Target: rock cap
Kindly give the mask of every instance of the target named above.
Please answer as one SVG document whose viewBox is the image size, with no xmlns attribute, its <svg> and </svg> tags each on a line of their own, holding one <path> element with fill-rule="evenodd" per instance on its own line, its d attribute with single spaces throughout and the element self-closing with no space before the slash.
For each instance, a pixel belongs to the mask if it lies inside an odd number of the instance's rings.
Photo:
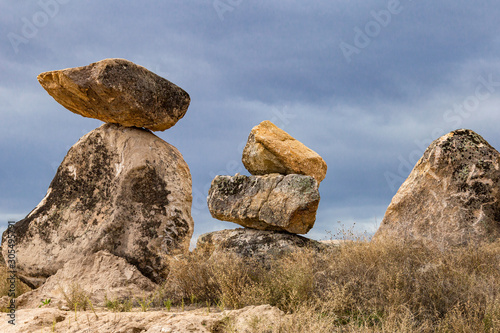
<svg viewBox="0 0 500 333">
<path fill-rule="evenodd" d="M 163 131 L 175 125 L 185 114 L 190 103 L 190 98 L 187 92 L 171 82 L 134 63 L 124 59 L 109 58 L 99 61 L 86 66 L 46 72 L 38 74 L 38 81 L 47 92 L 59 103 L 71 111 L 82 116 L 101 120 L 105 122 L 114 123 L 129 127 L 143 127 L 155 131 Z"/>
<path fill-rule="evenodd" d="M 243 152 L 242 161 L 246 169 L 253 175 L 262 175 L 274 173 L 285 174 L 299 174 L 313 176 L 319 183 L 325 178 L 327 170 L 327 165 L 320 155 L 307 147 L 302 143 L 291 136 L 286 132 L 279 128 L 270 121 L 267 120 L 262 122 L 251 130 L 248 140 Z"/>
</svg>

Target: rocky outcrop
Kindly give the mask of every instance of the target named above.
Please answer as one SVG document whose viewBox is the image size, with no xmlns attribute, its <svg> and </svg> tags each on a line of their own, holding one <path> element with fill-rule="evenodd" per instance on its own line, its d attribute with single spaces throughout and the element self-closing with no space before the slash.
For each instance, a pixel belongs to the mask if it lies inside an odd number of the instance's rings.
<svg viewBox="0 0 500 333">
<path fill-rule="evenodd" d="M 326 248 L 328 246 L 319 242 L 301 236 L 288 233 L 258 230 L 246 228 L 238 228 L 240 229 L 225 230 L 208 233 L 200 236 L 197 241 L 196 250 L 208 255 L 223 253 L 234 253 L 243 257 L 255 259 L 260 262 L 265 262 L 269 260 L 278 258 L 282 255 L 302 249 L 312 249 L 318 251 Z"/>
<path fill-rule="evenodd" d="M 280 323 L 286 318 L 284 313 L 277 308 L 269 305 L 262 305 L 258 306 L 249 306 L 238 310 L 214 311 L 208 312 L 206 308 L 187 311 L 171 311 L 125 312 L 119 313 L 98 309 L 94 311 L 80 311 L 76 313 L 72 311 L 63 311 L 53 308 L 22 309 L 17 312 L 16 326 L 8 323 L 8 317 L 4 316 L 0 321 L 0 332 L 5 333 L 32 332 L 66 332 L 70 333 L 107 332 L 120 332 L 127 333 L 131 332 L 156 333 L 199 332 L 199 333 L 224 332 L 229 329 L 233 332 L 268 332 L 279 329 Z"/>
<path fill-rule="evenodd" d="M 125 259 L 143 274 L 154 281 L 158 281 L 167 269 L 165 256 L 187 251 L 193 230 L 193 221 L 191 215 L 191 178 L 188 166 L 177 149 L 144 129 L 130 128 L 112 124 L 105 124 L 80 139 L 69 151 L 59 168 L 43 200 L 26 218 L 16 223 L 14 229 L 17 239 L 16 249 L 18 270 L 28 282 L 46 278 L 54 274 L 70 260 L 87 256 L 102 250 Z M 6 257 L 6 247 L 3 247 L 3 256 Z M 5 243 L 6 232 L 2 237 Z"/>
<path fill-rule="evenodd" d="M 378 241 L 388 237 L 418 239 L 446 246 L 493 241 L 500 237 L 500 154 L 479 135 L 470 130 L 460 129 L 445 135 L 433 142 L 427 149 L 393 199 L 374 238 Z"/>
<path fill-rule="evenodd" d="M 312 176 L 317 180 L 318 184 L 325 178 L 327 170 L 327 166 L 324 160 L 316 153 L 269 121 L 264 121 L 252 129 L 243 152 L 242 161 L 246 169 L 253 175 L 262 175 L 274 173 L 287 174 L 299 174 Z"/>
<path fill-rule="evenodd" d="M 234 222 L 246 227 L 263 230 L 285 231 L 298 234 L 305 234 L 313 227 L 320 198 L 317 182 L 314 177 L 294 174 L 285 176 L 276 174 L 261 176 L 251 176 L 237 175 L 233 177 L 229 176 L 218 176 L 213 180 L 209 191 L 208 202 L 209 209 L 213 217 L 220 220 Z"/>
<path fill-rule="evenodd" d="M 143 127 L 155 131 L 162 131 L 171 127 L 184 116 L 190 103 L 190 98 L 187 92 L 169 81 L 125 59 L 106 59 L 86 66 L 42 73 L 38 77 L 39 82 L 54 99 L 69 110 L 85 117 L 95 118 L 106 122 L 119 124 L 131 127 Z"/>
<path fill-rule="evenodd" d="M 92 255 L 71 260 L 67 262 L 39 288 L 24 294 L 17 298 L 16 303 L 18 308 L 36 308 L 40 305 L 42 300 L 51 299 L 49 306 L 61 307 L 65 305 L 65 295 L 71 298 L 72 293 L 77 292 L 87 296 L 94 306 L 104 306 L 106 296 L 110 300 L 139 299 L 145 295 L 153 292 L 158 286 L 141 274 L 136 267 L 128 263 L 125 259 L 117 257 L 105 251 L 100 251 Z"/>
</svg>

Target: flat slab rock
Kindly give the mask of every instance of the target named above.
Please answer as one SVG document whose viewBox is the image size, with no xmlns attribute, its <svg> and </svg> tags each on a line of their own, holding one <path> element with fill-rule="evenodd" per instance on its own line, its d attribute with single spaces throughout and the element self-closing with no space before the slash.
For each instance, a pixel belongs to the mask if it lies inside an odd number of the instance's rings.
<svg viewBox="0 0 500 333">
<path fill-rule="evenodd" d="M 270 174 L 263 176 L 246 176 L 242 175 L 230 176 L 217 176 L 212 182 L 208 197 L 208 205 L 211 215 L 217 219 L 236 223 L 246 227 L 262 230 L 283 231 L 298 234 L 305 234 L 313 227 L 320 198 L 317 181 L 313 177 L 295 174 L 289 175 Z"/>
<path fill-rule="evenodd" d="M 175 125 L 185 114 L 190 103 L 190 98 L 187 92 L 171 82 L 130 61 L 123 59 L 106 59 L 86 66 L 40 73 L 38 80 L 45 90 L 59 103 L 71 111 L 84 117 L 95 118 L 106 122 L 119 124 L 130 127 L 143 127 L 155 131 L 163 131 Z"/>
<path fill-rule="evenodd" d="M 122 258 L 139 269 L 142 274 L 156 282 L 166 273 L 167 256 L 188 251 L 190 239 L 193 231 L 193 221 L 191 215 L 192 192 L 190 170 L 179 151 L 147 130 L 127 127 L 111 124 L 105 124 L 84 136 L 71 148 L 58 169 L 45 197 L 31 213 L 12 227 L 16 238 L 17 267 L 21 276 L 36 287 L 46 278 L 56 273 L 65 263 L 78 257 L 84 257 L 102 250 Z M 8 230 L 2 237 L 2 254 L 6 259 Z"/>
<path fill-rule="evenodd" d="M 277 330 L 280 323 L 286 316 L 282 311 L 269 305 L 260 305 L 258 306 L 250 306 L 237 310 L 226 310 L 222 312 L 214 310 L 214 306 L 209 314 L 206 308 L 191 310 L 182 311 L 174 308 L 169 312 L 165 310 L 150 310 L 146 312 L 122 312 L 118 313 L 107 310 L 95 309 L 95 312 L 91 311 L 64 311 L 53 308 L 20 309 L 16 313 L 16 325 L 8 324 L 8 313 L 0 313 L 0 332 L 4 333 L 35 332 L 49 332 L 86 333 L 95 332 L 106 333 L 110 332 L 123 333 L 139 332 L 144 333 L 177 333 L 184 332 L 203 333 L 224 332 L 228 324 L 236 332 L 264 332 Z"/>
<path fill-rule="evenodd" d="M 481 136 L 470 130 L 460 129 L 447 134 L 434 141 L 427 149 L 407 179 L 402 185 L 394 197 L 386 212 L 380 227 L 373 240 L 382 240 L 387 237 L 419 239 L 447 246 L 453 246 L 486 241 L 494 241 L 500 237 L 500 154 Z"/>
<path fill-rule="evenodd" d="M 300 249 L 311 249 L 319 251 L 328 247 L 320 242 L 297 235 L 283 232 L 267 231 L 245 228 L 239 228 L 237 229 L 225 230 L 217 231 L 201 235 L 198 239 L 195 251 L 200 251 L 208 255 L 223 253 L 233 253 L 248 258 L 252 258 L 262 262 L 278 258 L 284 254 L 296 251 Z"/>
<path fill-rule="evenodd" d="M 317 180 L 318 184 L 325 178 L 327 170 L 327 164 L 317 153 L 307 147 L 271 122 L 266 120 L 256 126 L 252 129 L 242 155 L 242 161 L 246 169 L 253 175 L 262 175 L 274 173 L 287 174 L 299 174 L 312 176 Z"/>
</svg>

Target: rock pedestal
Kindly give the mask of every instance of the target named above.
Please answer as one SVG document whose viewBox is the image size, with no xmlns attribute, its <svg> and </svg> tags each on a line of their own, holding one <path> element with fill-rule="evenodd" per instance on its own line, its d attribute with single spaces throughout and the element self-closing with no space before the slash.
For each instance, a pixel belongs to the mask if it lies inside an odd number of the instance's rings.
<svg viewBox="0 0 500 333">
<path fill-rule="evenodd" d="M 105 250 L 132 263 L 146 276 L 157 282 L 166 271 L 165 256 L 187 251 L 193 230 L 193 223 L 190 213 L 192 199 L 191 192 L 191 179 L 189 169 L 178 150 L 146 130 L 111 124 L 105 124 L 80 139 L 70 150 L 58 169 L 45 198 L 29 215 L 14 226 L 17 238 L 16 244 L 18 268 L 23 275 L 35 278 L 43 278 L 54 274 L 68 261 L 78 256 L 86 256 L 101 250 Z M 6 257 L 6 247 L 2 254 Z"/>
<path fill-rule="evenodd" d="M 500 154 L 479 135 L 470 130 L 460 129 L 447 134 L 436 140 L 429 146 L 407 179 L 402 185 L 394 197 L 386 212 L 380 227 L 373 238 L 377 241 L 390 237 L 395 238 L 417 239 L 446 246 L 462 245 L 487 241 L 494 241 L 500 237 Z"/>
<path fill-rule="evenodd" d="M 120 261 L 137 269 L 138 279 L 149 279 L 158 283 L 168 274 L 167 257 L 188 251 L 193 225 L 191 214 L 192 193 L 190 170 L 177 149 L 154 135 L 149 130 L 164 130 L 174 125 L 186 113 L 190 100 L 189 95 L 179 87 L 142 67 L 123 59 L 106 59 L 87 66 L 43 73 L 38 76 L 39 82 L 54 99 L 74 113 L 109 122 L 84 136 L 71 148 L 58 169 L 45 197 L 33 211 L 2 235 L 2 254 L 6 259 L 8 252 L 8 235 L 15 235 L 16 242 L 17 268 L 20 278 L 32 287 L 39 287 L 50 275 L 61 278 L 66 275 L 56 273 L 71 261 L 73 266 L 100 251 Z M 92 275 L 100 270 L 82 270 L 81 275 Z M 117 286 L 111 273 L 109 286 Z M 88 281 L 92 276 L 81 276 L 81 281 Z M 132 280 L 124 280 L 124 286 L 133 282 Z M 132 272 L 127 267 L 124 272 Z"/>
</svg>

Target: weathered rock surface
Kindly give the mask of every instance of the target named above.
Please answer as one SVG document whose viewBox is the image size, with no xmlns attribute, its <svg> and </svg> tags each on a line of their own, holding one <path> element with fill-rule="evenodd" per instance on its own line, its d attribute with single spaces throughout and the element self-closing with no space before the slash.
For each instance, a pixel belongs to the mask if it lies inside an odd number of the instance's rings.
<svg viewBox="0 0 500 333">
<path fill-rule="evenodd" d="M 58 169 L 45 197 L 27 217 L 15 224 L 17 260 L 18 269 L 28 282 L 46 278 L 56 273 L 67 262 L 79 256 L 84 257 L 103 250 L 125 259 L 153 281 L 157 281 L 165 271 L 167 263 L 166 256 L 187 251 L 194 226 L 191 214 L 191 175 L 188 167 L 177 149 L 146 130 L 110 124 L 105 124 L 83 137 L 71 148 Z M 5 245 L 2 250 L 5 258 L 7 253 Z M 2 241 L 6 242 L 6 232 Z"/>
<path fill-rule="evenodd" d="M 298 234 L 305 234 L 313 227 L 320 198 L 317 183 L 314 177 L 294 174 L 285 176 L 276 174 L 261 176 L 246 176 L 242 175 L 230 176 L 216 176 L 212 182 L 208 198 L 208 206 L 212 216 L 220 220 L 234 222 L 246 227 L 263 230 L 285 231 Z"/>
<path fill-rule="evenodd" d="M 68 261 L 56 274 L 49 277 L 45 283 L 39 288 L 19 296 L 16 302 L 17 308 L 36 308 L 40 305 L 42 300 L 51 299 L 50 307 L 65 306 L 64 294 L 70 295 L 74 289 L 86 294 L 95 306 L 104 306 L 106 296 L 111 300 L 138 299 L 153 292 L 158 286 L 139 272 L 137 268 L 123 259 L 104 251 L 100 251 L 92 255 Z"/>
<path fill-rule="evenodd" d="M 205 333 L 214 332 L 224 332 L 229 325 L 236 332 L 256 332 L 273 331 L 273 328 L 278 328 L 285 315 L 282 311 L 269 305 L 261 305 L 259 306 L 251 306 L 238 310 L 207 313 L 207 308 L 187 311 L 170 311 L 127 312 L 117 313 L 102 310 L 90 311 L 78 311 L 75 315 L 74 311 L 63 311 L 53 308 L 22 309 L 16 312 L 16 326 L 9 324 L 7 314 L 3 312 L 0 317 L 0 332 L 5 333 L 32 332 L 54 332 L 79 333 L 98 332 L 105 333 L 109 332 L 124 333 L 138 332 L 145 333 L 168 333 L 191 332 Z"/>
<path fill-rule="evenodd" d="M 246 169 L 253 175 L 262 175 L 274 173 L 287 174 L 299 174 L 313 176 L 319 183 L 325 178 L 327 170 L 327 166 L 324 160 L 315 152 L 307 147 L 299 141 L 295 139 L 269 121 L 264 121 L 252 129 L 243 152 L 242 161 Z"/>
<path fill-rule="evenodd" d="M 296 251 L 300 249 L 311 249 L 319 251 L 326 248 L 328 246 L 317 241 L 293 234 L 273 231 L 266 231 L 244 228 L 217 231 L 201 235 L 198 239 L 195 251 L 200 251 L 208 255 L 223 253 L 234 253 L 243 257 L 252 258 L 262 262 L 278 258 L 284 254 Z"/>
<path fill-rule="evenodd" d="M 381 240 L 387 237 L 419 239 L 445 245 L 459 245 L 484 241 L 494 241 L 500 237 L 500 154 L 479 135 L 470 130 L 460 129 L 445 135 L 435 141 L 430 145 L 394 197 L 374 238 L 376 240 Z"/>
<path fill-rule="evenodd" d="M 175 125 L 177 121 L 185 115 L 190 102 L 190 97 L 183 89 L 144 68 L 124 59 L 107 59 L 85 66 L 41 73 L 38 77 L 39 82 L 54 99 L 69 110 L 85 117 L 95 118 L 107 122 L 120 124 L 124 126 L 144 127 L 156 131 L 163 131 Z"/>
</svg>

